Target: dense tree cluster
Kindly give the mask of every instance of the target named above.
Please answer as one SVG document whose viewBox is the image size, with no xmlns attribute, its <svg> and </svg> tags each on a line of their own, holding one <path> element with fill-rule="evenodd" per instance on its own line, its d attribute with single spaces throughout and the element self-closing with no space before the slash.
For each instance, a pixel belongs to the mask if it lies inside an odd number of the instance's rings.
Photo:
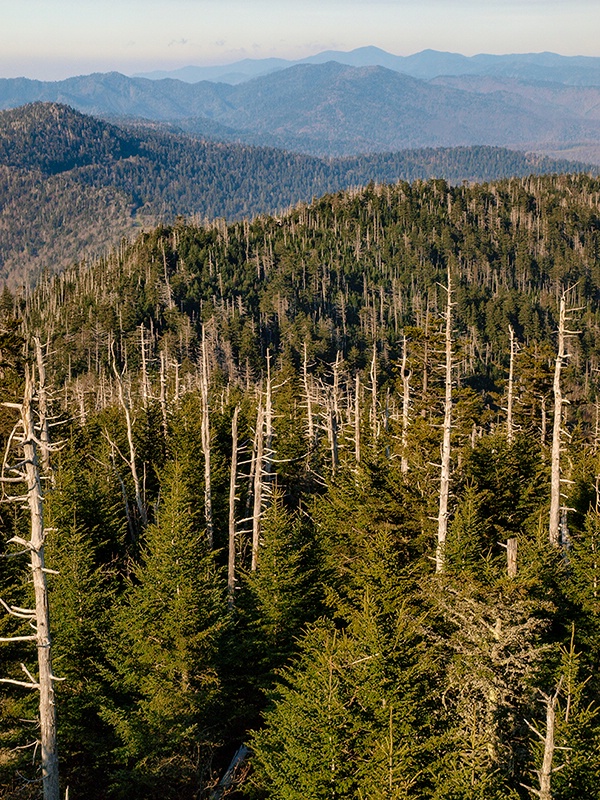
<svg viewBox="0 0 600 800">
<path fill-rule="evenodd" d="M 563 174 L 457 187 L 440 180 L 377 186 L 334 194 L 281 215 L 247 222 L 160 226 L 93 264 L 79 264 L 21 296 L 1 296 L 0 364 L 5 398 L 18 400 L 35 336 L 41 344 L 45 369 L 52 440 L 62 443 L 43 471 L 48 575 L 56 682 L 61 779 L 71 798 L 219 798 L 227 795 L 267 800 L 342 798 L 454 800 L 599 798 L 600 738 L 599 693 L 600 369 L 600 181 Z M 0 781 L 5 798 L 37 796 L 36 775 L 36 692 L 0 683 Z M 443 560 L 436 557 L 447 352 L 451 354 L 450 492 Z M 32 592 L 22 558 L 5 558 L 0 576 L 0 597 L 12 608 L 29 608 Z M 33 666 L 30 641 L 0 643 L 0 675 L 16 679 Z M 17 502 L 1 508 L 4 557 L 15 552 L 28 522 Z M 555 543 L 550 534 L 553 428 L 560 438 L 560 538 Z M 0 637 L 18 636 L 28 625 L 10 614 L 0 615 Z M 16 409 L 3 408 L 0 431 L 9 454 Z M 561 358 L 558 339 L 561 299 L 570 321 Z M 557 370 L 564 403 L 555 427 Z"/>
</svg>

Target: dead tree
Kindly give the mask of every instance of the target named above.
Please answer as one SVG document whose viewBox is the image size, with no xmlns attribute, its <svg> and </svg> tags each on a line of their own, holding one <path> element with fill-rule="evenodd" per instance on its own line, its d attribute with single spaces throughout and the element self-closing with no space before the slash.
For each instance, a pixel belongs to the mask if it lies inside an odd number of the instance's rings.
<svg viewBox="0 0 600 800">
<path fill-rule="evenodd" d="M 404 473 L 408 472 L 408 460 L 407 455 L 410 400 L 410 379 L 412 374 L 410 370 L 407 370 L 407 343 L 406 334 L 403 337 L 403 343 L 401 369 L 401 373 L 403 388 L 402 421 L 402 434 L 401 443 L 402 447 L 401 470 Z"/>
<path fill-rule="evenodd" d="M 213 548 L 213 522 L 211 480 L 211 452 L 209 406 L 209 379 L 208 356 L 204 325 L 202 331 L 202 360 L 200 378 L 202 405 L 202 416 L 201 437 L 204 462 L 204 501 L 206 532 L 209 548 Z"/>
<path fill-rule="evenodd" d="M 34 377 L 27 367 L 25 377 L 25 389 L 22 404 L 3 404 L 20 411 L 20 418 L 10 438 L 2 469 L 2 484 L 25 484 L 27 489 L 26 495 L 3 497 L 5 501 L 26 504 L 30 515 L 30 540 L 15 536 L 9 541 L 22 548 L 20 552 L 29 555 L 35 599 L 35 609 L 25 609 L 0 601 L 3 607 L 14 617 L 27 621 L 34 630 L 33 634 L 3 638 L 0 641 L 35 641 L 38 653 L 38 675 L 37 680 L 23 663 L 21 667 L 26 677 L 26 681 L 7 678 L 0 679 L 1 683 L 11 684 L 39 691 L 40 742 L 42 779 L 44 800 L 59 800 L 59 779 L 55 697 L 54 684 L 57 679 L 53 673 L 49 607 L 46 575 L 53 571 L 46 568 L 44 555 L 46 532 L 44 524 L 43 498 L 37 449 L 41 447 L 40 432 L 34 421 Z M 13 443 L 22 451 L 22 459 L 14 467 L 8 464 Z"/>
<path fill-rule="evenodd" d="M 147 514 L 145 505 L 143 487 L 137 470 L 135 445 L 133 435 L 133 425 L 130 404 L 130 397 L 126 399 L 124 389 L 123 378 L 123 374 L 119 374 L 116 365 L 116 361 L 113 350 L 112 355 L 112 366 L 116 381 L 119 402 L 124 411 L 129 452 L 129 458 L 125 457 L 111 440 L 108 439 L 110 444 L 117 450 L 129 468 L 133 480 L 136 504 L 140 522 L 143 528 L 147 526 Z"/>
<path fill-rule="evenodd" d="M 445 551 L 448 523 L 448 509 L 450 477 L 451 434 L 452 416 L 452 372 L 453 362 L 452 339 L 452 290 L 450 269 L 448 267 L 447 285 L 446 290 L 447 294 L 445 336 L 445 390 L 443 436 L 442 445 L 438 523 L 436 557 L 436 573 L 444 572 L 445 558 Z"/>
<path fill-rule="evenodd" d="M 265 436 L 264 463 L 265 481 L 270 483 L 273 467 L 273 458 L 274 454 L 273 447 L 273 399 L 272 401 L 273 389 L 271 375 L 271 354 L 268 348 L 266 357 L 267 361 L 267 375 L 265 405 Z"/>
<path fill-rule="evenodd" d="M 267 375 L 264 408 L 261 392 L 257 413 L 254 453 L 253 486 L 252 539 L 252 549 L 251 570 L 255 571 L 258 566 L 258 556 L 260 544 L 262 512 L 272 490 L 274 458 L 273 440 L 274 436 L 273 421 L 273 389 L 280 388 L 281 384 L 273 388 L 272 383 L 270 364 L 271 353 L 267 350 Z"/>
<path fill-rule="evenodd" d="M 372 395 L 371 402 L 371 409 L 370 413 L 371 421 L 371 431 L 373 443 L 375 443 L 378 435 L 377 402 L 378 385 L 377 374 L 377 346 L 375 341 L 373 344 L 373 354 L 370 368 L 371 390 Z"/>
<path fill-rule="evenodd" d="M 507 541 L 507 569 L 509 578 L 516 577 L 518 565 L 517 559 L 518 551 L 518 541 L 516 537 L 510 537 Z"/>
<path fill-rule="evenodd" d="M 250 751 L 246 746 L 242 744 L 235 753 L 225 773 L 213 791 L 210 796 L 210 800 L 221 800 L 225 795 L 229 794 L 232 787 L 237 784 L 240 784 L 247 773 L 248 769 L 248 759 L 250 755 Z"/>
<path fill-rule="evenodd" d="M 239 405 L 235 407 L 232 422 L 232 454 L 230 474 L 229 507 L 228 563 L 228 599 L 230 608 L 233 604 L 235 585 L 236 547 L 236 528 L 235 507 L 237 488 L 238 446 L 238 427 Z"/>
<path fill-rule="evenodd" d="M 509 443 L 512 443 L 514 437 L 513 420 L 514 375 L 514 362 L 517 349 L 514 330 L 511 324 L 509 327 L 510 353 L 507 401 L 507 416 L 506 420 L 507 432 L 507 439 Z"/>
<path fill-rule="evenodd" d="M 43 355 L 42 346 L 39 338 L 34 337 L 38 375 L 37 403 L 38 407 L 40 450 L 41 461 L 43 470 L 47 476 L 50 472 L 50 445 L 49 426 L 48 403 L 48 393 L 46 383 L 45 361 Z"/>
<path fill-rule="evenodd" d="M 331 391 L 326 393 L 326 425 L 327 435 L 331 456 L 331 473 L 334 477 L 339 466 L 338 445 L 338 428 L 337 419 L 335 411 L 335 405 Z"/>
<path fill-rule="evenodd" d="M 354 412 L 354 446 L 356 463 L 359 464 L 361 460 L 361 447 L 360 404 L 360 377 L 357 371 L 356 378 Z"/>
<path fill-rule="evenodd" d="M 540 733 L 533 725 L 526 721 L 528 726 L 544 744 L 542 763 L 540 769 L 535 771 L 538 777 L 540 787 L 539 790 L 522 784 L 521 785 L 541 800 L 552 800 L 551 783 L 552 774 L 560 770 L 563 766 L 553 767 L 554 752 L 556 748 L 555 741 L 556 708 L 562 681 L 562 678 L 555 692 L 552 696 L 541 693 L 546 711 L 546 727 L 545 734 Z"/>
<path fill-rule="evenodd" d="M 167 355 L 164 351 L 160 351 L 160 394 L 159 399 L 161 410 L 163 434 L 166 441 L 168 431 L 167 397 L 167 368 L 168 360 Z"/>
<path fill-rule="evenodd" d="M 264 411 L 262 403 L 260 399 L 257 414 L 255 444 L 256 451 L 254 465 L 253 500 L 252 527 L 252 544 L 251 571 L 256 571 L 258 564 L 258 556 L 260 541 L 260 534 L 263 498 L 263 472 L 264 450 Z"/>
<path fill-rule="evenodd" d="M 303 344 L 303 382 L 305 398 L 307 410 L 307 429 L 309 448 L 309 452 L 313 449 L 316 443 L 315 440 L 315 429 L 312 408 L 312 394 L 310 388 L 308 373 L 307 352 L 307 346 L 305 341 Z"/>
<path fill-rule="evenodd" d="M 518 554 L 518 539 L 515 537 L 511 537 L 507 539 L 506 544 L 499 542 L 498 543 L 501 547 L 505 548 L 507 552 L 507 573 L 508 577 L 513 578 L 517 576 L 518 564 L 517 560 Z"/>
<path fill-rule="evenodd" d="M 575 308 L 567 309 L 567 296 L 576 286 L 572 286 L 562 292 L 559 307 L 558 347 L 556 356 L 553 386 L 554 402 L 554 413 L 551 458 L 551 496 L 549 526 L 549 539 L 553 545 L 558 546 L 561 538 L 561 464 L 560 459 L 562 440 L 563 408 L 567 402 L 562 395 L 561 382 L 561 373 L 562 367 L 568 357 L 566 350 L 566 338 L 579 332 L 566 329 L 566 324 L 572 319 L 569 315 L 579 310 Z"/>
<path fill-rule="evenodd" d="M 142 400 L 143 408 L 147 410 L 150 395 L 150 391 L 148 374 L 147 355 L 146 349 L 145 330 L 144 325 L 140 324 L 140 343 L 141 353 L 142 375 L 141 381 L 142 389 Z"/>
</svg>

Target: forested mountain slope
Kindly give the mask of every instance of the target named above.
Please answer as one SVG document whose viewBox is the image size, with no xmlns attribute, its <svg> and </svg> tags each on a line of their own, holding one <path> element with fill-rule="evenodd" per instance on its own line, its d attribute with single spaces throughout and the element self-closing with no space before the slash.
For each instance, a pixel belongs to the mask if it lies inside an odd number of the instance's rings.
<svg viewBox="0 0 600 800">
<path fill-rule="evenodd" d="M 171 79 L 155 81 L 112 73 L 79 76 L 56 82 L 31 81 L 24 79 L 0 79 L 0 109 L 7 109 L 36 101 L 61 102 L 88 114 L 146 118 L 156 121 L 201 120 L 205 128 L 231 132 L 240 141 L 251 145 L 274 146 L 319 156 L 335 157 L 410 148 L 482 145 L 541 150 L 547 147 L 600 143 L 600 120 L 586 111 L 591 94 L 600 102 L 600 87 L 545 85 L 544 97 L 523 97 L 520 91 L 505 90 L 489 94 L 470 90 L 468 82 L 458 87 L 412 77 L 381 66 L 350 66 L 332 61 L 317 64 L 300 64 L 235 85 L 206 81 L 191 84 Z M 570 104 L 563 103 L 565 92 L 571 96 Z"/>
<path fill-rule="evenodd" d="M 242 743 L 252 750 L 233 773 L 235 797 L 270 798 L 524 799 L 550 785 L 553 799 L 597 798 L 600 773 L 598 547 L 600 252 L 600 181 L 583 176 L 532 177 L 454 188 L 442 180 L 374 186 L 330 195 L 274 218 L 158 227 L 94 264 L 74 266 L 21 297 L 1 296 L 4 397 L 18 399 L 25 367 L 20 335 L 45 363 L 45 383 L 37 391 L 51 404 L 52 438 L 63 443 L 46 474 L 45 505 L 50 592 L 56 684 L 62 776 L 72 795 L 93 798 L 188 798 L 225 796 L 220 780 Z M 3 796 L 14 798 L 36 771 L 24 746 L 31 741 L 35 694 L 0 683 L 3 728 L 0 757 Z M 0 574 L 0 596 L 15 608 L 27 608 L 29 588 L 25 564 L 13 557 Z M 1 673 L 17 681 L 33 659 L 30 642 L 0 643 Z M 448 412 L 449 498 L 446 543 L 439 542 L 440 454 Z M 2 506 L 4 544 L 27 528 L 26 514 L 15 503 Z M 550 538 L 556 436 L 562 490 L 559 540 Z M 28 630 L 27 623 L 0 616 L 2 637 Z M 562 355 L 557 335 L 562 297 L 569 332 Z M 0 431 L 6 442 L 17 411 L 3 407 Z"/>
<path fill-rule="evenodd" d="M 466 148 L 401 152 L 330 161 L 276 150 L 202 140 L 184 135 L 182 131 L 165 132 L 132 122 L 124 129 L 82 114 L 64 105 L 38 103 L 0 113 L 0 277 L 11 285 L 32 284 L 41 271 L 53 273 L 78 260 L 92 258 L 117 245 L 121 237 L 134 235 L 141 227 L 150 228 L 160 222 L 170 223 L 179 215 L 208 219 L 222 216 L 232 220 L 281 211 L 299 201 L 307 201 L 328 191 L 369 183 L 441 176 L 451 181 L 491 179 L 511 175 L 584 169 L 586 165 L 551 160 L 499 148 Z"/>
</svg>

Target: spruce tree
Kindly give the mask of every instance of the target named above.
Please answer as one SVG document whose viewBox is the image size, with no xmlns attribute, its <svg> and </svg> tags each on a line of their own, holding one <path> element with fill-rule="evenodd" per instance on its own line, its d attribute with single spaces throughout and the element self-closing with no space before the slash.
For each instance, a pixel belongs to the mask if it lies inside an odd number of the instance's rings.
<svg viewBox="0 0 600 800">
<path fill-rule="evenodd" d="M 181 463 L 177 459 L 163 471 L 156 522 L 148 526 L 139 565 L 134 570 L 131 583 L 116 614 L 109 651 L 115 696 L 103 709 L 103 716 L 112 725 L 120 743 L 114 754 L 122 768 L 114 778 L 113 797 L 174 798 L 196 797 L 209 783 L 211 757 L 222 727 L 219 711 L 220 685 L 217 663 L 219 640 L 225 625 L 225 592 L 208 548 L 204 530 L 198 528 L 193 509 L 198 500 L 191 492 Z"/>
</svg>

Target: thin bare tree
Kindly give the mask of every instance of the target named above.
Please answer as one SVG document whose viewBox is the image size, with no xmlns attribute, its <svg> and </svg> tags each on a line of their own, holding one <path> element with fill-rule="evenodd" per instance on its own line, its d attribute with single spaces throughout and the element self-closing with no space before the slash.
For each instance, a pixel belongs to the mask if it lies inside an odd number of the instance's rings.
<svg viewBox="0 0 600 800">
<path fill-rule="evenodd" d="M 209 376 L 208 353 L 204 325 L 202 331 L 202 361 L 200 375 L 200 381 L 202 404 L 202 414 L 201 437 L 204 462 L 204 502 L 206 533 L 209 546 L 212 550 L 214 535 L 211 482 L 211 456 L 209 392 Z"/>
<path fill-rule="evenodd" d="M 38 675 L 37 680 L 23 663 L 21 667 L 27 679 L 0 678 L 0 682 L 25 687 L 39 692 L 40 746 L 43 793 L 44 800 L 60 800 L 56 709 L 54 685 L 57 679 L 52 672 L 52 655 L 48 593 L 46 575 L 53 572 L 45 566 L 45 542 L 47 531 L 44 524 L 43 496 L 37 448 L 47 447 L 49 453 L 50 447 L 47 438 L 43 444 L 34 414 L 35 384 L 33 371 L 26 367 L 23 402 L 21 404 L 4 403 L 5 406 L 19 411 L 19 419 L 10 437 L 2 467 L 2 484 L 26 484 L 26 495 L 3 496 L 4 501 L 26 504 L 30 517 L 30 540 L 15 536 L 9 541 L 21 547 L 21 553 L 29 556 L 34 590 L 35 609 L 26 609 L 0 601 L 5 610 L 14 617 L 28 622 L 34 633 L 3 638 L 0 641 L 35 641 L 38 654 Z M 13 455 L 13 448 L 22 451 L 22 458 L 12 466 L 8 463 Z"/>
<path fill-rule="evenodd" d="M 238 426 L 239 404 L 235 408 L 232 420 L 232 455 L 230 473 L 229 508 L 228 562 L 228 600 L 230 608 L 233 604 L 235 585 L 236 557 L 236 518 L 235 514 L 236 504 L 238 459 Z"/>
<path fill-rule="evenodd" d="M 448 524 L 448 509 L 451 465 L 452 388 L 453 351 L 452 346 L 452 327 L 453 323 L 452 314 L 452 288 L 450 268 L 448 267 L 446 293 L 447 291 L 447 301 L 445 315 L 445 392 L 443 434 L 441 458 L 440 485 L 437 542 L 435 561 L 437 574 L 443 572 L 445 564 L 445 553 Z"/>
<path fill-rule="evenodd" d="M 567 306 L 567 297 L 574 290 L 575 284 L 562 292 L 559 305 L 558 343 L 553 383 L 554 405 L 554 412 L 551 457 L 551 496 L 549 526 L 549 539 L 552 544 L 558 546 L 561 539 L 561 521 L 561 462 L 563 411 L 564 407 L 567 402 L 563 397 L 561 385 L 561 370 L 569 355 L 566 349 L 567 338 L 580 332 L 567 329 L 567 323 L 572 321 L 572 314 L 582 309 Z"/>
</svg>

